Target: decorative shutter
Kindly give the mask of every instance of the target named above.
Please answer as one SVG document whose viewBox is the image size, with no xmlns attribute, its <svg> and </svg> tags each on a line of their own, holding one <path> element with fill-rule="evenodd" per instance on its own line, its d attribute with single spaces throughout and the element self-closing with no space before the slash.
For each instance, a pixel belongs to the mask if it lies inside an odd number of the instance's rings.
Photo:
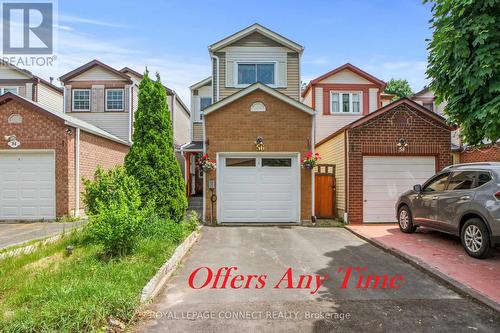
<svg viewBox="0 0 500 333">
<path fill-rule="evenodd" d="M 237 73 L 234 73 L 234 61 L 232 60 L 226 59 L 225 64 L 225 77 L 226 75 L 225 82 L 225 86 L 228 87 L 234 87 L 236 83 Z"/>
</svg>

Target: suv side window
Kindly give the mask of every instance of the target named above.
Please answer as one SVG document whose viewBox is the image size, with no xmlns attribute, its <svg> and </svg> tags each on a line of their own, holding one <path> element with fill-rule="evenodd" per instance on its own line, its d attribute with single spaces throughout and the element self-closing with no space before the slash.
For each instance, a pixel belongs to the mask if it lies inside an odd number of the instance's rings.
<svg viewBox="0 0 500 333">
<path fill-rule="evenodd" d="M 479 171 L 478 174 L 477 183 L 478 181 L 477 187 L 481 186 L 487 183 L 492 180 L 491 174 L 487 172 L 483 171 Z"/>
<path fill-rule="evenodd" d="M 433 178 L 425 184 L 422 191 L 425 192 L 445 191 L 447 181 L 450 174 L 451 173 L 443 173 Z"/>
<path fill-rule="evenodd" d="M 477 171 L 456 171 L 451 173 L 447 189 L 450 190 L 465 190 L 472 189 L 477 187 L 475 179 L 477 175 Z"/>
</svg>

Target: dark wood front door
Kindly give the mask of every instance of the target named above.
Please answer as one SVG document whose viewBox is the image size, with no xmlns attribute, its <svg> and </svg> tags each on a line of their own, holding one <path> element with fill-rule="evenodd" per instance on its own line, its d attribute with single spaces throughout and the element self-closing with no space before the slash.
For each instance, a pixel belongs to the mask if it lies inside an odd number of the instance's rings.
<svg viewBox="0 0 500 333">
<path fill-rule="evenodd" d="M 336 193 L 335 170 L 335 165 L 318 165 L 318 173 L 315 174 L 315 213 L 317 218 L 334 218 L 336 214 Z"/>
</svg>

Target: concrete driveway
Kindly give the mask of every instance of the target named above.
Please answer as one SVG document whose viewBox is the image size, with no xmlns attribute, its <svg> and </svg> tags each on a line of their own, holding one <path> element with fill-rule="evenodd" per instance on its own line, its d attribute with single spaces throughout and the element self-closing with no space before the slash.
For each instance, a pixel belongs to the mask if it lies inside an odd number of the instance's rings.
<svg viewBox="0 0 500 333">
<path fill-rule="evenodd" d="M 340 228 L 272 227 L 219 227 L 215 228 L 205 228 L 202 238 L 193 248 L 183 265 L 144 315 L 149 318 L 139 323 L 133 330 L 139 332 L 238 332 L 242 331 L 271 332 L 327 332 L 368 331 L 372 332 L 403 331 L 426 332 L 431 330 L 463 332 L 467 331 L 491 332 L 500 331 L 500 323 L 498 314 L 457 294 L 420 271 L 360 239 L 348 231 Z M 237 272 L 230 275 L 267 274 L 264 289 L 249 288 L 233 289 L 228 287 L 221 289 L 222 278 L 217 282 L 218 289 L 193 289 L 188 286 L 189 275 L 199 267 L 209 267 L 215 274 L 218 267 L 237 266 Z M 338 272 L 339 267 L 367 267 L 363 275 L 373 274 L 402 275 L 405 281 L 395 283 L 400 289 L 373 289 L 355 288 L 360 274 L 353 272 L 347 288 L 342 288 L 344 274 Z M 280 289 L 273 288 L 283 276 L 289 267 L 293 269 L 294 286 L 298 285 L 298 274 L 330 276 L 317 292 L 312 295 L 311 289 L 286 289 L 286 282 L 280 283 Z M 207 275 L 207 269 L 203 268 L 194 280 L 194 287 L 202 286 Z"/>
<path fill-rule="evenodd" d="M 76 222 L 65 223 L 59 222 L 0 222 L 0 249 L 1 249 L 17 245 L 34 240 L 55 235 L 79 226 L 85 222 L 81 221 Z"/>
</svg>

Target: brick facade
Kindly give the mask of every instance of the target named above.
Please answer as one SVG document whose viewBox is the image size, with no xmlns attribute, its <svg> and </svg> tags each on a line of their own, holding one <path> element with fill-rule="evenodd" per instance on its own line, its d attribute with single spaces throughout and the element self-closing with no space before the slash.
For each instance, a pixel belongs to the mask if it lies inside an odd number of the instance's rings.
<svg viewBox="0 0 500 333">
<path fill-rule="evenodd" d="M 17 139 L 21 142 L 21 146 L 16 151 L 40 149 L 51 150 L 55 151 L 56 211 L 56 216 L 63 216 L 73 213 L 75 205 L 75 143 L 76 129 L 65 124 L 62 119 L 14 100 L 10 100 L 0 105 L 0 150 L 12 150 L 3 138 L 7 135 L 16 135 Z M 80 176 L 91 177 L 98 164 L 106 168 L 123 163 L 124 156 L 128 150 L 128 146 L 85 132 L 81 130 L 80 161 Z M 22 118 L 22 124 L 8 124 L 8 117 L 13 114 L 19 114 Z M 79 188 L 83 191 L 83 185 Z"/>
<path fill-rule="evenodd" d="M 217 152 L 247 152 L 256 153 L 254 142 L 258 136 L 263 136 L 266 152 L 298 152 L 302 155 L 312 149 L 311 142 L 312 116 L 262 91 L 257 90 L 205 116 L 205 126 L 207 143 L 206 148 L 210 158 L 215 160 Z M 312 177 L 310 171 L 301 170 L 301 220 L 310 220 L 312 212 L 311 202 L 312 198 Z M 266 106 L 266 112 L 250 112 L 250 106 L 257 101 L 263 102 Z M 216 178 L 216 172 L 212 171 L 206 174 L 205 182 Z M 206 217 L 210 216 L 210 199 L 206 203 L 205 211 Z M 210 198 L 210 192 L 206 186 L 206 198 Z"/>
<path fill-rule="evenodd" d="M 498 145 L 479 148 L 473 148 L 460 153 L 460 163 L 484 162 L 500 162 L 500 144 L 496 144 Z"/>
<path fill-rule="evenodd" d="M 348 132 L 348 193 L 347 198 L 348 204 L 349 222 L 355 224 L 363 223 L 363 156 L 436 156 L 436 171 L 440 170 L 451 163 L 451 142 L 450 129 L 443 123 L 429 117 L 407 105 L 400 105 L 377 116 L 364 123 L 352 128 Z M 408 145 L 404 152 L 398 152 L 397 143 L 400 138 L 404 138 Z"/>
</svg>

